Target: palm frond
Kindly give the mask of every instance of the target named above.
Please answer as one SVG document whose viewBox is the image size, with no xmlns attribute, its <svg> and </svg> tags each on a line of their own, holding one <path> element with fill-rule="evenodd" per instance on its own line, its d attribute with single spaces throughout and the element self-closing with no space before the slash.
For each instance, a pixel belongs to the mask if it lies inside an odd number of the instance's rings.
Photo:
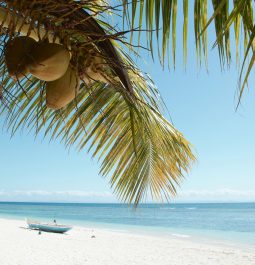
<svg viewBox="0 0 255 265">
<path fill-rule="evenodd" d="M 232 55 L 231 47 L 235 47 L 235 55 L 237 64 L 241 60 L 242 68 L 239 78 L 239 86 L 240 90 L 239 95 L 239 103 L 254 64 L 254 20 L 253 16 L 254 2 L 250 0 L 213 0 L 209 1 L 205 0 L 196 0 L 191 2 L 187 0 L 182 1 L 183 29 L 182 33 L 184 62 L 186 65 L 187 59 L 187 53 L 188 29 L 188 21 L 191 21 L 189 7 L 194 5 L 193 15 L 194 23 L 194 34 L 196 42 L 196 52 L 199 65 L 204 61 L 207 67 L 207 54 L 208 47 L 207 32 L 210 25 L 214 25 L 215 38 L 215 42 L 213 46 L 218 48 L 219 59 L 222 67 L 229 66 L 231 62 Z M 132 8 L 129 7 L 129 1 L 123 0 L 119 1 L 124 5 L 123 12 L 123 16 L 132 20 L 132 27 L 136 27 L 136 21 L 139 21 L 138 26 L 142 29 L 144 26 L 147 31 L 147 37 L 148 45 L 154 58 L 155 43 L 157 43 L 158 48 L 162 52 L 158 55 L 163 66 L 165 59 L 169 60 L 168 56 L 168 52 L 170 45 L 172 50 L 172 56 L 170 60 L 175 68 L 176 46 L 176 18 L 178 17 L 179 9 L 177 9 L 177 1 L 171 0 L 166 0 L 158 1 L 154 0 L 132 1 Z M 245 56 L 242 60 L 240 56 L 243 47 Z M 235 35 L 232 38 L 230 33 L 233 29 Z M 156 36 L 157 42 L 153 41 Z M 251 59 L 248 60 L 249 54 Z M 242 45 L 239 45 L 241 41 Z"/>
<path fill-rule="evenodd" d="M 76 144 L 80 150 L 88 144 L 93 156 L 97 156 L 101 162 L 101 172 L 103 176 L 111 175 L 110 183 L 117 195 L 124 201 L 138 203 L 143 200 L 148 190 L 154 199 L 159 199 L 163 195 L 167 198 L 177 192 L 175 186 L 180 183 L 183 172 L 188 171 L 190 162 L 194 160 L 189 144 L 179 132 L 155 109 L 145 101 L 143 94 L 150 98 L 151 94 L 141 81 L 135 87 L 135 95 L 138 99 L 135 104 L 114 87 L 100 83 L 95 83 L 92 87 L 87 87 L 83 84 L 75 101 L 60 111 L 53 111 L 47 108 L 41 82 L 33 79 L 21 84 L 26 91 L 27 97 L 20 88 L 10 85 L 7 89 L 10 94 L 16 94 L 16 99 L 7 107 L 12 110 L 7 112 L 6 119 L 7 126 L 13 134 L 20 128 L 33 131 L 37 134 L 42 131 L 53 139 L 60 139 L 67 147 Z M 3 115 L 6 111 L 6 107 L 2 105 L 1 110 Z M 10 82 L 7 76 L 3 83 Z M 137 82 L 136 78 L 133 82 Z"/>
<path fill-rule="evenodd" d="M 80 151 L 87 145 L 93 157 L 98 157 L 101 164 L 101 175 L 110 177 L 110 184 L 119 198 L 130 203 L 137 204 L 146 198 L 146 194 L 155 199 L 169 198 L 176 193 L 176 186 L 180 183 L 184 172 L 188 171 L 190 165 L 195 159 L 188 141 L 161 115 L 160 99 L 158 91 L 149 77 L 138 70 L 134 63 L 125 52 L 123 45 L 119 46 L 121 33 L 116 32 L 108 23 L 97 15 L 101 12 L 110 10 L 104 6 L 97 7 L 94 0 L 91 7 L 91 1 L 72 1 L 67 4 L 64 0 L 50 1 L 36 0 L 32 9 L 30 1 L 6 1 L 10 7 L 3 5 L 2 8 L 7 9 L 7 18 L 11 20 L 6 24 L 2 23 L 2 31 L 1 46 L 4 47 L 6 42 L 20 33 L 13 22 L 23 19 L 18 29 L 30 27 L 25 34 L 29 35 L 33 29 L 37 39 L 45 38 L 52 41 L 56 40 L 67 47 L 72 55 L 71 66 L 78 72 L 81 79 L 81 83 L 74 100 L 65 107 L 56 111 L 48 108 L 45 99 L 45 82 L 41 81 L 30 75 L 16 82 L 8 75 L 4 59 L 4 48 L 0 58 L 0 72 L 2 77 L 3 103 L 0 107 L 0 115 L 5 118 L 5 123 L 11 134 L 15 134 L 18 130 L 23 129 L 31 131 L 36 135 L 43 134 L 53 140 L 58 139 L 68 147 L 76 145 Z M 101 80 L 88 79 L 85 72 L 91 70 L 86 64 L 90 54 L 94 59 L 100 56 L 104 62 L 100 69 Z"/>
</svg>

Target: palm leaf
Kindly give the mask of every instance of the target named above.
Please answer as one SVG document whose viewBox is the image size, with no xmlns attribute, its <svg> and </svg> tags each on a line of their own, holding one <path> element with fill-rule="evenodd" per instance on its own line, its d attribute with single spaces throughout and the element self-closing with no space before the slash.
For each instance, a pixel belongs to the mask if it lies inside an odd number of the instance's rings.
<svg viewBox="0 0 255 265">
<path fill-rule="evenodd" d="M 83 79 L 74 101 L 62 109 L 55 111 L 48 108 L 45 101 L 45 82 L 38 80 L 30 75 L 16 83 L 9 77 L 4 61 L 4 51 L 0 58 L 0 70 L 2 78 L 3 96 L 3 103 L 0 107 L 0 113 L 5 119 L 5 123 L 9 131 L 14 134 L 20 129 L 32 131 L 36 135 L 43 135 L 53 140 L 58 139 L 68 147 L 76 145 L 80 151 L 86 146 L 93 157 L 98 157 L 101 167 L 100 173 L 104 176 L 110 176 L 110 184 L 119 198 L 127 202 L 137 204 L 148 196 L 157 199 L 169 198 L 176 193 L 176 186 L 180 183 L 184 172 L 188 171 L 191 162 L 195 160 L 187 140 L 161 114 L 160 99 L 158 91 L 149 77 L 139 71 L 122 46 L 118 45 L 122 40 L 123 33 L 117 32 L 100 15 L 110 9 L 90 1 L 42 1 L 6 1 L 10 6 L 1 5 L 7 11 L 9 22 L 2 24 L 3 39 L 1 44 L 3 48 L 7 40 L 19 34 L 17 30 L 17 22 L 21 30 L 27 29 L 26 34 L 31 34 L 31 29 L 36 38 L 46 38 L 53 41 L 58 41 L 67 47 L 72 54 L 71 66 L 79 72 L 86 71 L 84 61 L 88 55 L 84 52 L 90 52 L 91 47 L 96 56 L 101 56 L 105 62 L 102 74 L 109 82 L 92 80 L 89 84 Z M 79 49 L 79 53 L 72 52 Z M 15 27 L 12 20 L 16 21 Z"/>
<path fill-rule="evenodd" d="M 172 194 L 176 193 L 175 185 L 179 183 L 184 172 L 188 170 L 188 165 L 194 158 L 191 152 L 189 144 L 177 130 L 168 122 L 164 119 L 160 113 L 145 102 L 141 95 L 145 90 L 141 93 L 139 86 L 135 87 L 135 94 L 138 99 L 135 104 L 114 88 L 98 82 L 89 88 L 82 86 L 81 91 L 74 102 L 61 111 L 53 111 L 46 108 L 44 97 L 41 93 L 41 82 L 32 79 L 30 86 L 26 80 L 27 98 L 22 90 L 16 91 L 16 102 L 8 107 L 12 109 L 6 117 L 6 122 L 13 134 L 21 127 L 31 130 L 37 134 L 43 131 L 53 139 L 59 138 L 68 147 L 77 143 L 78 149 L 83 149 L 88 143 L 93 156 L 97 156 L 101 162 L 101 174 L 105 176 L 111 174 L 110 182 L 117 195 L 124 201 L 139 203 L 144 197 L 149 188 L 152 197 L 159 199 L 162 194 L 167 198 Z M 2 114 L 6 112 L 4 105 L 1 110 Z M 149 90 L 146 95 L 150 97 Z M 140 82 L 140 86 L 145 85 Z"/>
<path fill-rule="evenodd" d="M 241 42 L 244 49 L 245 56 L 242 60 L 242 70 L 239 77 L 239 97 L 238 102 L 240 102 L 244 89 L 247 84 L 252 69 L 254 65 L 254 60 L 247 60 L 249 54 L 253 59 L 254 45 L 253 35 L 254 23 L 253 14 L 254 6 L 254 2 L 250 0 L 213 0 L 209 1 L 205 0 L 196 0 L 191 2 L 187 0 L 182 0 L 183 31 L 182 35 L 183 41 L 183 47 L 184 63 L 186 64 L 187 60 L 188 22 L 191 18 L 189 9 L 190 3 L 194 4 L 193 16 L 194 22 L 194 33 L 196 41 L 196 52 L 199 66 L 204 59 L 207 66 L 207 49 L 208 44 L 207 37 L 207 31 L 210 25 L 214 25 L 215 38 L 215 42 L 213 46 L 218 48 L 219 59 L 222 67 L 229 66 L 231 62 L 231 47 L 235 47 L 236 62 L 239 63 L 240 60 L 239 55 L 241 55 L 239 42 Z M 129 1 L 119 1 L 124 5 L 123 12 L 124 17 L 131 17 L 132 22 L 132 27 L 135 27 L 136 18 L 139 17 L 139 23 L 140 29 L 144 25 L 147 32 L 148 47 L 153 55 L 154 44 L 153 39 L 156 34 L 158 49 L 162 51 L 160 54 L 160 61 L 163 65 L 168 53 L 167 52 L 172 42 L 172 58 L 173 64 L 175 67 L 176 39 L 176 18 L 179 12 L 176 6 L 177 1 L 169 0 L 156 1 L 154 0 L 132 1 L 132 10 L 129 6 Z M 231 38 L 230 33 L 233 28 L 235 37 Z M 144 5 L 150 8 L 143 9 Z M 240 34 L 241 27 L 243 34 Z M 234 40 L 233 44 L 230 43 Z M 253 45 L 248 45 L 250 43 Z"/>
</svg>

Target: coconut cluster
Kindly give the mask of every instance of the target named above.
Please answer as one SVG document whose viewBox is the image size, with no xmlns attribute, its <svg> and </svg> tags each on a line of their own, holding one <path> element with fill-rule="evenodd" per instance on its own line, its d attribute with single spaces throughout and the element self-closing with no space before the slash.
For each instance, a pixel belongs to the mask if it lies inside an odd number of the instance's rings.
<svg viewBox="0 0 255 265">
<path fill-rule="evenodd" d="M 25 36 L 20 36 L 9 40 L 6 44 L 5 49 L 5 61 L 9 75 L 16 79 L 18 79 L 23 77 L 30 73 L 37 78 L 46 82 L 46 103 L 49 108 L 55 109 L 59 109 L 65 106 L 75 98 L 77 88 L 79 84 L 79 79 L 76 72 L 70 67 L 70 53 L 63 45 L 55 43 L 37 42 L 32 38 Z"/>
</svg>

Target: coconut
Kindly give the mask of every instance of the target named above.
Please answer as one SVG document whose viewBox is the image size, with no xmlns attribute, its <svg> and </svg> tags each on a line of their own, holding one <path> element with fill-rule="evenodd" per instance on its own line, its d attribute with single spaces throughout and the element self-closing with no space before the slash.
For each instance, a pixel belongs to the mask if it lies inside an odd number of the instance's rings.
<svg viewBox="0 0 255 265">
<path fill-rule="evenodd" d="M 9 75 L 18 78 L 24 77 L 25 75 L 29 73 L 30 55 L 30 53 L 33 48 L 36 44 L 35 40 L 29 37 L 25 36 L 20 36 L 15 38 L 8 41 L 5 47 L 4 55 L 7 68 Z"/>
<path fill-rule="evenodd" d="M 97 81 L 105 83 L 109 83 L 109 80 L 112 80 L 112 76 L 108 78 L 108 74 L 105 60 L 104 61 L 103 57 L 93 54 L 86 58 L 86 64 L 85 64 L 83 73 L 81 74 L 81 78 L 85 83 L 90 84 L 91 84 Z"/>
<path fill-rule="evenodd" d="M 48 107 L 54 109 L 58 109 L 62 108 L 72 101 L 75 97 L 76 96 L 76 92 L 78 89 L 79 83 L 79 79 L 76 72 L 69 66 L 66 72 L 61 78 L 54 81 L 48 82 L 46 84 L 46 103 Z"/>
<path fill-rule="evenodd" d="M 53 81 L 58 79 L 64 75 L 67 70 L 70 60 L 70 55 L 68 50 L 62 45 L 55 43 L 38 43 L 34 48 L 31 53 L 31 55 L 33 62 L 29 67 L 30 73 L 39 79 L 45 81 Z"/>
</svg>

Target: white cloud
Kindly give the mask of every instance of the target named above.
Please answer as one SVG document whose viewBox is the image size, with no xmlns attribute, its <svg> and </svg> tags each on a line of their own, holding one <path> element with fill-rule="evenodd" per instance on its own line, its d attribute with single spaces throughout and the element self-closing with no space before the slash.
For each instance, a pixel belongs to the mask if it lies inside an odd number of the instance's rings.
<svg viewBox="0 0 255 265">
<path fill-rule="evenodd" d="M 238 201 L 242 202 L 247 201 L 255 201 L 255 190 L 237 190 L 225 188 L 221 188 L 223 189 L 213 190 L 191 190 L 179 192 L 179 195 L 177 199 L 178 200 L 185 201 L 183 200 L 192 201 Z"/>
<path fill-rule="evenodd" d="M 0 200 L 3 201 L 59 201 L 65 201 L 69 202 L 74 201 L 74 202 L 79 201 L 83 202 L 102 201 L 102 202 L 107 201 L 114 201 L 115 199 L 113 195 L 109 192 L 104 192 L 82 191 L 76 191 L 78 190 L 70 191 L 50 191 L 38 190 L 26 191 L 20 190 L 16 190 L 14 191 L 0 191 Z"/>
<path fill-rule="evenodd" d="M 117 202 L 116 198 L 112 193 L 108 192 L 84 191 L 77 190 L 65 191 L 54 191 L 36 190 L 26 191 L 22 190 L 10 191 L 5 191 L 1 190 L 0 193 L 0 201 L 38 201 L 61 202 Z M 215 202 L 219 201 L 225 202 L 238 201 L 242 202 L 249 201 L 255 201 L 255 190 L 238 190 L 223 188 L 224 189 L 212 190 L 192 190 L 180 191 L 177 196 L 174 200 L 177 202 Z"/>
</svg>

